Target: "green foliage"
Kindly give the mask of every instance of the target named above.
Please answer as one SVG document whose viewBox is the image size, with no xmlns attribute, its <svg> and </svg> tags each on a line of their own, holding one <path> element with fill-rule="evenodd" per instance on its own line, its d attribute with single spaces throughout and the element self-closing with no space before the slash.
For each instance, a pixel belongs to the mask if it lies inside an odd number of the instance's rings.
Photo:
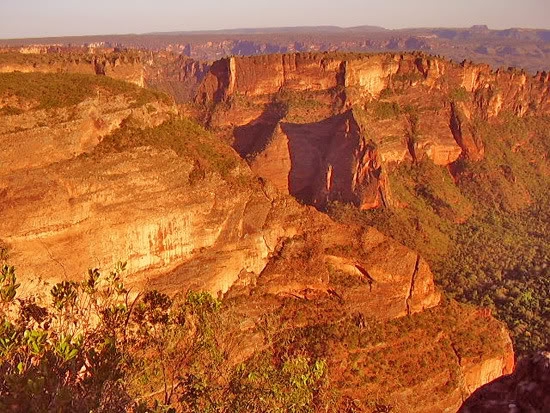
<svg viewBox="0 0 550 413">
<path fill-rule="evenodd" d="M 408 85 L 421 81 L 423 79 L 422 74 L 421 74 L 417 72 L 413 72 L 409 73 L 406 73 L 398 74 L 392 77 L 393 82 Z"/>
<path fill-rule="evenodd" d="M 547 155 L 550 151 L 550 120 L 546 117 L 518 118 L 505 112 L 495 123 L 476 119 L 474 126 L 476 135 L 483 138 L 486 156 L 480 161 L 460 159 L 453 165 L 454 177 L 445 169 L 425 160 L 413 165 L 402 165 L 388 172 L 390 196 L 399 206 L 391 208 L 361 212 L 343 205 L 333 204 L 329 213 L 338 220 L 373 226 L 422 254 L 430 263 L 438 282 L 450 296 L 460 301 L 491 308 L 496 316 L 507 323 L 518 354 L 550 348 L 550 300 L 548 267 L 550 254 L 549 225 L 550 219 L 547 195 L 550 189 L 549 170 Z"/>
<path fill-rule="evenodd" d="M 398 103 L 394 102 L 376 101 L 368 106 L 372 106 L 375 117 L 380 120 L 393 119 L 397 117 L 401 113 L 401 109 Z"/>
<path fill-rule="evenodd" d="M 287 122 L 300 123 L 308 123 L 323 120 L 327 103 L 323 102 L 324 92 L 305 91 L 297 92 L 285 89 L 283 89 L 275 96 L 274 100 L 280 107 L 280 114 Z"/>
<path fill-rule="evenodd" d="M 123 81 L 115 80 L 109 77 L 93 75 L 62 73 L 25 73 L 13 72 L 13 73 L 0 73 L 0 96 L 14 96 L 36 102 L 35 109 L 52 109 L 76 105 L 87 98 L 91 98 L 103 93 L 109 95 L 124 95 L 133 100 L 133 106 L 137 107 L 142 106 L 149 102 L 158 101 L 170 102 L 168 96 L 161 93 L 140 87 Z M 17 114 L 12 110 L 7 114 Z"/>
<path fill-rule="evenodd" d="M 0 303 L 5 304 L 11 302 L 15 297 L 17 289 L 20 287 L 20 284 L 16 282 L 15 268 L 13 266 L 3 265 L 0 274 Z"/>
<path fill-rule="evenodd" d="M 62 281 L 51 289 L 50 302 L 42 306 L 31 299 L 15 299 L 15 293 L 7 293 L 0 315 L 0 411 L 13 410 L 31 412 L 68 411 L 100 411 L 173 412 L 262 412 L 266 411 L 313 412 L 320 401 L 322 390 L 326 384 L 327 364 L 322 360 L 289 353 L 276 354 L 272 348 L 236 365 L 230 359 L 242 344 L 232 328 L 234 321 L 223 309 L 221 302 L 207 293 L 191 291 L 171 298 L 160 291 L 147 291 L 132 299 L 121 278 L 126 264 L 120 263 L 106 276 L 97 269 L 91 269 L 82 282 Z M 17 286 L 14 267 L 4 266 L 3 275 L 5 291 L 15 291 Z"/>
<path fill-rule="evenodd" d="M 341 204 L 334 204 L 329 207 L 329 214 L 338 221 L 345 222 L 353 221 L 362 225 L 375 227 L 386 234 L 419 252 L 424 256 L 432 261 L 446 254 L 453 244 L 449 235 L 453 234 L 456 223 L 464 220 L 472 213 L 472 207 L 470 202 L 455 185 L 452 177 L 447 169 L 436 165 L 430 159 L 425 159 L 415 164 L 402 164 L 390 172 L 388 178 L 391 191 L 390 197 L 403 204 L 404 208 L 386 208 L 374 210 L 360 211 Z"/>
<path fill-rule="evenodd" d="M 52 303 L 44 308 L 31 299 L 13 299 L 14 295 L 10 294 L 9 307 L 3 306 L 1 314 L 3 321 L 0 330 L 0 409 L 6 411 L 15 407 L 17 411 L 39 412 L 54 411 L 88 411 L 99 406 L 106 390 L 106 383 L 118 380 L 122 376 L 120 366 L 122 355 L 116 333 L 105 328 L 102 312 L 124 301 L 127 297 L 114 294 L 98 297 L 98 283 L 102 282 L 109 288 L 107 279 L 102 279 L 97 271 L 90 271 L 90 278 L 81 283 L 64 281 L 55 285 L 51 291 Z M 17 285 L 13 267 L 6 267 L 10 286 Z"/>
<path fill-rule="evenodd" d="M 379 99 L 386 99 L 390 98 L 395 95 L 394 91 L 390 88 L 385 88 L 380 92 Z"/>
<path fill-rule="evenodd" d="M 440 283 L 451 296 L 461 301 L 473 303 L 491 308 L 499 318 L 506 322 L 512 334 L 516 350 L 520 354 L 550 348 L 550 241 L 548 237 L 550 230 L 550 204 L 545 200 L 520 212 L 514 213 L 489 213 L 476 217 L 460 227 L 453 239 L 454 247 L 444 259 L 436 263 L 434 267 Z"/>
<path fill-rule="evenodd" d="M 95 150 L 99 153 L 114 151 L 122 151 L 129 147 L 148 146 L 174 150 L 178 155 L 188 157 L 196 162 L 196 173 L 200 178 L 202 169 L 209 167 L 216 171 L 224 178 L 229 178 L 230 172 L 238 166 L 237 156 L 217 138 L 196 123 L 186 118 L 170 120 L 157 127 L 141 129 L 129 125 L 118 130 L 113 134 L 105 138 Z"/>
<path fill-rule="evenodd" d="M 324 360 L 314 360 L 302 355 L 292 357 L 284 356 L 279 365 L 273 363 L 273 354 L 265 353 L 253 360 L 239 366 L 232 379 L 231 386 L 237 389 L 237 397 L 231 402 L 230 411 L 239 412 L 280 412 L 313 413 L 323 406 L 322 396 L 326 383 L 327 365 Z"/>
<path fill-rule="evenodd" d="M 471 100 L 471 98 L 470 94 L 463 86 L 452 89 L 449 93 L 449 99 L 455 102 L 466 102 Z"/>
</svg>

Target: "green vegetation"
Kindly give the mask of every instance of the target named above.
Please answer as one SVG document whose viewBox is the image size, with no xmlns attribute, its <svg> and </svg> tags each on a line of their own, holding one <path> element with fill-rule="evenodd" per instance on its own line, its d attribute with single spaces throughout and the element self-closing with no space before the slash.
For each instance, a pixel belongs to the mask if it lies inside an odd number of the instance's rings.
<svg viewBox="0 0 550 413">
<path fill-rule="evenodd" d="M 458 358 L 468 358 L 475 360 L 499 356 L 502 350 L 500 341 L 494 339 L 502 334 L 500 324 L 489 317 L 487 312 L 474 310 L 470 307 L 446 300 L 436 309 L 426 310 L 418 314 L 384 322 L 371 318 L 367 314 L 357 313 L 334 322 L 328 322 L 279 332 L 274 335 L 274 352 L 307 357 L 311 359 L 328 359 L 328 379 L 330 383 L 338 383 L 338 389 L 324 396 L 331 400 L 336 411 L 350 411 L 345 408 L 353 405 L 357 411 L 377 411 L 376 406 L 396 407 L 396 411 L 408 411 L 406 406 L 397 406 L 389 395 L 420 384 L 427 378 L 447 373 L 450 379 L 444 379 L 442 386 L 435 389 L 432 395 L 435 399 L 444 397 L 461 386 L 461 373 Z M 315 319 L 318 303 L 304 304 L 301 312 L 311 313 L 309 319 Z M 289 316 L 296 321 L 296 313 L 292 312 Z"/>
<path fill-rule="evenodd" d="M 550 348 L 550 238 L 550 205 L 546 199 L 517 213 L 488 213 L 476 216 L 465 224 L 460 226 L 452 239 L 454 247 L 446 257 L 434 264 L 434 270 L 442 287 L 453 297 L 492 309 L 497 317 L 506 322 L 513 336 L 516 349 L 521 353 Z"/>
<path fill-rule="evenodd" d="M 282 90 L 275 96 L 275 102 L 278 102 L 284 106 L 285 121 L 296 123 L 308 123 L 323 120 L 326 114 L 324 110 L 327 107 L 326 102 L 323 102 L 324 94 L 323 92 L 316 92 L 312 91 L 308 92 L 296 92 L 288 90 Z"/>
<path fill-rule="evenodd" d="M 372 106 L 375 118 L 380 120 L 393 119 L 397 117 L 401 113 L 401 109 L 398 103 L 394 102 L 376 101 L 368 106 Z"/>
<path fill-rule="evenodd" d="M 172 149 L 179 155 L 198 161 L 196 174 L 204 174 L 204 169 L 209 167 L 215 170 L 224 178 L 229 178 L 229 173 L 239 164 L 236 156 L 229 148 L 217 139 L 209 132 L 191 120 L 184 118 L 179 118 L 168 121 L 157 127 L 143 129 L 132 127 L 131 122 L 103 140 L 96 150 L 97 154 L 113 151 L 122 151 L 127 148 L 142 146 L 150 146 L 165 149 Z"/>
<path fill-rule="evenodd" d="M 353 221 L 365 225 L 371 225 L 419 252 L 429 261 L 439 284 L 448 295 L 458 300 L 490 308 L 496 316 L 507 324 L 513 338 L 516 351 L 521 354 L 550 347 L 550 289 L 548 267 L 550 263 L 550 205 L 547 198 L 550 186 L 547 156 L 550 151 L 550 118 L 519 118 L 505 113 L 495 124 L 479 120 L 475 122 L 476 135 L 484 137 L 485 158 L 477 162 L 461 159 L 453 166 L 455 177 L 451 176 L 447 169 L 438 167 L 428 160 L 409 165 L 401 165 L 388 173 L 392 199 L 399 204 L 392 208 L 361 212 L 347 206 L 335 204 L 330 209 L 331 216 L 345 222 Z"/>
<path fill-rule="evenodd" d="M 35 109 L 49 109 L 65 107 L 75 105 L 88 98 L 94 97 L 103 92 L 109 95 L 123 94 L 133 101 L 133 106 L 137 107 L 142 106 L 149 102 L 160 100 L 169 103 L 170 99 L 167 95 L 147 89 L 141 88 L 133 84 L 103 76 L 80 74 L 58 73 L 14 73 L 0 73 L 0 96 L 15 96 L 27 100 L 36 101 Z"/>
<path fill-rule="evenodd" d="M 423 256 L 433 262 L 443 257 L 452 247 L 452 241 L 450 237 L 457 222 L 462 222 L 472 214 L 472 206 L 470 202 L 455 185 L 452 177 L 446 168 L 434 165 L 429 159 L 425 159 L 415 164 L 402 164 L 388 174 L 389 187 L 391 188 L 391 198 L 399 201 L 403 207 L 362 211 L 347 205 L 335 204 L 329 208 L 329 213 L 337 220 L 343 222 L 353 221 L 362 225 L 373 226 L 395 239 L 415 250 L 421 252 Z"/>
<path fill-rule="evenodd" d="M 470 94 L 465 88 L 461 86 L 453 89 L 450 91 L 449 96 L 450 99 L 455 102 L 466 102 L 470 100 L 471 98 Z"/>
<path fill-rule="evenodd" d="M 205 293 L 190 291 L 172 298 L 155 290 L 134 296 L 125 288 L 122 277 L 125 265 L 120 263 L 106 276 L 96 269 L 90 270 L 83 282 L 64 281 L 51 288 L 49 299 L 40 301 L 36 298 L 16 299 L 18 285 L 14 267 L 4 266 L 0 274 L 0 409 L 30 412 L 70 411 L 75 412 L 101 411 L 170 412 L 315 412 L 318 405 L 328 406 L 322 400 L 326 383 L 327 368 L 325 360 L 312 358 L 305 354 L 275 353 L 271 346 L 246 362 L 234 363 L 243 344 L 233 329 L 235 322 L 219 301 Z"/>
</svg>

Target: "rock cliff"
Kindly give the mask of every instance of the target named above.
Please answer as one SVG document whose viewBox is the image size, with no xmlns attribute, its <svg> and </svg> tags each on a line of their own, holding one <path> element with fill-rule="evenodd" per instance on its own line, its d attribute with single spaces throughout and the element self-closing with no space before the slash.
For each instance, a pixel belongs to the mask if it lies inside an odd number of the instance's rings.
<svg viewBox="0 0 550 413">
<path fill-rule="evenodd" d="M 198 87 L 210 68 L 210 63 L 202 62 L 180 55 L 169 53 L 153 53 L 140 50 L 128 50 L 116 51 L 105 49 L 90 50 L 77 48 L 69 52 L 57 51 L 42 54 L 38 51 L 29 54 L 11 50 L 5 53 L 0 53 L 0 73 L 71 73 L 103 76 L 132 83 L 141 87 L 150 87 L 168 93 L 179 103 L 187 102 L 193 99 L 196 94 Z"/>
<path fill-rule="evenodd" d="M 519 362 L 513 374 L 499 378 L 480 388 L 469 397 L 460 408 L 459 413 L 501 413 L 529 412 L 540 413 L 550 411 L 550 397 L 548 393 L 550 386 L 550 353 L 543 352 L 526 357 Z"/>
<path fill-rule="evenodd" d="M 72 73 L 105 75 L 119 80 L 123 80 L 143 87 L 145 83 L 145 60 L 139 52 L 105 52 L 89 53 L 82 51 L 78 51 L 70 53 L 55 53 L 41 54 L 37 53 L 27 54 L 12 52 L 0 55 L 0 73 L 9 73 L 13 72 L 28 73 Z"/>
<path fill-rule="evenodd" d="M 518 70 L 493 71 L 487 66 L 464 63 L 459 65 L 440 58 L 417 54 L 380 54 L 376 55 L 304 53 L 241 58 L 233 57 L 216 61 L 198 89 L 195 101 L 213 108 L 206 116 L 211 127 L 221 131 L 220 136 L 232 134 L 232 145 L 260 176 L 270 180 L 281 190 L 322 210 L 331 200 L 351 203 L 365 209 L 392 203 L 386 175 L 395 165 L 408 161 L 417 162 L 427 157 L 437 165 L 447 166 L 460 159 L 481 160 L 484 156 L 484 138 L 475 126 L 476 118 L 491 122 L 507 114 L 518 116 L 546 116 L 550 111 L 550 88 L 549 75 L 541 72 L 532 77 Z"/>
<path fill-rule="evenodd" d="M 247 335 L 247 353 L 262 352 L 261 320 L 272 319 L 277 327 L 275 334 L 297 334 L 297 344 L 312 349 L 303 330 L 330 334 L 326 355 L 334 383 L 349 399 L 361 398 L 365 409 L 381 391 L 385 403 L 407 412 L 449 411 L 456 408 L 465 396 L 485 382 L 510 371 L 514 356 L 508 335 L 492 316 L 454 303 L 441 302 L 430 268 L 421 256 L 372 228 L 337 223 L 310 206 L 301 205 L 287 193 L 299 193 L 318 206 L 342 195 L 360 204 L 383 202 L 383 191 L 378 188 L 379 198 L 369 198 L 371 187 L 383 188 L 384 176 L 376 172 L 382 163 L 381 156 L 394 156 L 395 150 L 377 152 L 363 134 L 364 125 L 354 108 L 310 124 L 283 121 L 290 109 L 274 104 L 274 110 L 264 115 L 259 129 L 266 142 L 255 142 L 255 135 L 243 133 L 237 146 L 254 170 L 278 174 L 279 179 L 258 179 L 234 151 L 212 134 L 186 119 L 180 118 L 162 98 L 137 105 L 136 95 L 117 83 L 123 91 L 106 99 L 86 97 L 77 104 L 50 107 L 21 93 L 6 92 L 1 116 L 5 141 L 0 169 L 0 242 L 8 247 L 10 263 L 16 266 L 23 282 L 22 295 L 34 294 L 44 283 L 80 279 L 90 265 L 108 269 L 117 260 L 128 261 L 128 283 L 134 290 L 153 288 L 172 294 L 190 288 L 208 291 L 224 299 L 241 318 L 235 332 Z M 18 161 L 10 162 L 11 146 L 22 140 Z M 410 157 L 431 156 L 427 149 L 407 150 Z M 315 59 L 310 59 L 303 70 L 315 73 Z M 90 132 L 85 126 L 90 122 L 105 125 Z M 410 126 L 410 113 L 399 118 Z M 226 78 L 223 82 L 239 84 L 237 79 Z M 263 155 L 273 162 L 259 163 Z M 320 167 L 321 174 L 310 173 Z M 284 186 L 293 184 L 285 194 Z"/>
<path fill-rule="evenodd" d="M 106 136 L 114 132 L 126 122 L 131 121 L 144 127 L 156 126 L 175 114 L 175 109 L 165 103 L 157 101 L 138 105 L 130 98 L 123 95 L 113 95 L 109 93 L 99 94 L 93 98 L 87 98 L 78 104 L 52 110 L 45 109 L 29 111 L 4 117 L 0 127 L 0 162 L 2 166 L 0 174 L 5 174 L 14 170 L 40 167 L 76 156 L 92 150 Z"/>
</svg>

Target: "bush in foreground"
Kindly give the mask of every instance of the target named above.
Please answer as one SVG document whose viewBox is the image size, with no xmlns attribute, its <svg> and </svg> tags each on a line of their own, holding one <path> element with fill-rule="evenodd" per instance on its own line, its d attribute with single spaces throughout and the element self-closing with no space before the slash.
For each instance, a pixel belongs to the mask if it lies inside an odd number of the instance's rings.
<svg viewBox="0 0 550 413">
<path fill-rule="evenodd" d="M 97 269 L 90 270 L 83 282 L 64 281 L 51 288 L 49 300 L 40 300 L 36 297 L 17 299 L 18 284 L 14 267 L 3 265 L 0 275 L 0 410 L 8 412 L 126 412 L 238 412 L 273 411 L 312 412 L 319 406 L 326 383 L 326 363 L 322 360 L 314 360 L 304 355 L 274 354 L 271 348 L 243 363 L 232 362 L 240 344 L 222 310 L 222 303 L 206 293 L 190 291 L 174 298 L 154 290 L 135 295 L 126 289 L 122 281 L 125 264 L 120 263 L 106 276 Z"/>
</svg>

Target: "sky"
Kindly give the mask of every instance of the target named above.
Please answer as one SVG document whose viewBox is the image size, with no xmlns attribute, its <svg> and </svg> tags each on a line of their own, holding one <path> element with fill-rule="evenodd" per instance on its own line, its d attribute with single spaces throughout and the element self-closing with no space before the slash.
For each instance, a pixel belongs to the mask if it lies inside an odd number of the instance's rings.
<svg viewBox="0 0 550 413">
<path fill-rule="evenodd" d="M 494 29 L 517 27 L 544 28 L 550 29 L 550 0 L 325 0 L 94 0 L 0 0 L 0 38 L 8 38 L 108 34 L 143 33 L 165 31 L 214 30 L 220 29 L 329 25 L 345 27 L 364 25 L 376 25 L 392 29 L 415 27 L 468 27 L 475 24 L 485 24 Z"/>
</svg>

